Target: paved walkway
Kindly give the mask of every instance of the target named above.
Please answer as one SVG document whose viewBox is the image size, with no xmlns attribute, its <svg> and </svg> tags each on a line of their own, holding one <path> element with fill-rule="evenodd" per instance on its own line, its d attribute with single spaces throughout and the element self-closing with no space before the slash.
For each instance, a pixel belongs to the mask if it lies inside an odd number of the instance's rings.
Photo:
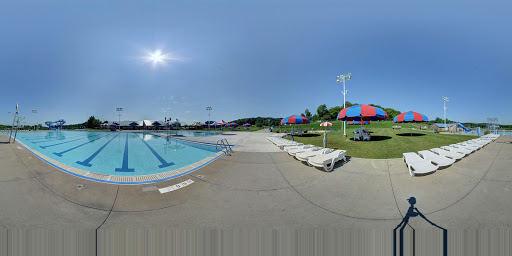
<svg viewBox="0 0 512 256">
<path fill-rule="evenodd" d="M 110 185 L 82 179 L 64 173 L 46 164 L 15 144 L 0 144 L 0 226 L 7 228 L 89 228 L 160 227 L 171 226 L 178 228 L 218 227 L 225 228 L 241 227 L 334 228 L 394 228 L 399 224 L 410 206 L 406 200 L 413 195 L 417 200 L 416 207 L 431 221 L 444 228 L 471 229 L 496 228 L 512 228 L 512 207 L 509 203 L 512 193 L 512 136 L 505 136 L 447 168 L 423 177 L 410 177 L 404 164 L 400 159 L 380 160 L 352 159 L 345 164 L 338 163 L 333 172 L 327 173 L 306 165 L 278 150 L 272 150 L 266 140 L 260 141 L 260 134 L 265 137 L 265 133 L 237 133 L 232 140 L 238 150 L 186 176 L 160 183 L 131 186 Z M 189 179 L 195 181 L 186 187 L 161 195 L 157 190 Z M 432 228 L 430 224 L 418 218 L 411 218 L 409 224 L 415 228 Z M 270 150 L 265 152 L 249 152 L 252 142 L 259 145 L 259 150 Z"/>
</svg>

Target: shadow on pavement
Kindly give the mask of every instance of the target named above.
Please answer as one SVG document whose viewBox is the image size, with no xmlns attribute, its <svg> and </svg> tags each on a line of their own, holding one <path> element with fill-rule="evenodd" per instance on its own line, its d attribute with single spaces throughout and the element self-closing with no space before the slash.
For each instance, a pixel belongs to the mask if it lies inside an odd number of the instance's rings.
<svg viewBox="0 0 512 256">
<path fill-rule="evenodd" d="M 403 237 L 404 229 L 408 224 L 410 218 L 419 216 L 429 223 L 433 226 L 438 228 L 443 231 L 443 256 L 447 256 L 447 230 L 439 226 L 431 221 L 418 210 L 419 209 L 413 206 L 416 204 L 416 197 L 411 197 L 407 200 L 411 206 L 408 209 L 407 213 L 404 217 L 401 222 L 393 231 L 393 255 L 397 255 L 404 256 L 404 241 Z M 409 225 L 412 230 L 412 255 L 415 255 L 415 230 Z M 397 229 L 400 229 L 399 238 L 399 255 L 397 253 L 396 244 L 397 246 L 396 233 Z"/>
</svg>

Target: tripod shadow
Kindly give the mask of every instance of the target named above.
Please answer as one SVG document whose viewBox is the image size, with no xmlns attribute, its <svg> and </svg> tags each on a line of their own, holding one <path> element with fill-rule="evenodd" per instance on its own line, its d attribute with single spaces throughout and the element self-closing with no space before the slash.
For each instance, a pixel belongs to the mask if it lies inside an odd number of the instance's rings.
<svg viewBox="0 0 512 256">
<path fill-rule="evenodd" d="M 432 225 L 442 230 L 443 230 L 443 256 L 447 256 L 447 230 L 437 225 L 431 221 L 418 210 L 419 209 L 413 206 L 416 204 L 416 197 L 411 197 L 406 200 L 410 203 L 410 207 L 408 209 L 407 213 L 402 220 L 402 221 L 393 231 L 393 255 L 397 256 L 396 241 L 396 233 L 397 229 L 400 229 L 399 240 L 399 254 L 397 255 L 403 256 L 404 254 L 403 248 L 404 248 L 403 241 L 404 243 L 403 235 L 405 227 L 407 226 L 410 218 L 419 216 L 425 220 Z M 413 255 L 415 255 L 415 230 L 411 227 L 413 231 L 412 233 L 413 251 Z"/>
</svg>

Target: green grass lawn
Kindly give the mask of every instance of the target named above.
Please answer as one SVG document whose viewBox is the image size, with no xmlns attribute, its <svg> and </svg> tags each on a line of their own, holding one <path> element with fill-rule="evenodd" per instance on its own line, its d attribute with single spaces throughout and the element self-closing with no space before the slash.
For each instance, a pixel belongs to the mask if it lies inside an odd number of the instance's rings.
<svg viewBox="0 0 512 256">
<path fill-rule="evenodd" d="M 371 141 L 353 141 L 354 131 L 360 125 L 347 125 L 347 137 L 343 137 L 343 130 L 339 121 L 338 123 L 338 131 L 327 132 L 327 147 L 329 148 L 346 150 L 348 156 L 363 158 L 381 159 L 394 158 L 400 158 L 404 152 L 415 152 L 448 145 L 475 138 L 475 136 L 465 135 L 435 134 L 430 130 L 420 130 L 416 128 L 412 130 L 414 136 L 410 136 L 411 130 L 409 124 L 400 124 L 402 129 L 393 130 L 391 127 L 396 124 L 389 122 L 373 122 L 369 125 L 364 125 L 365 129 L 371 133 Z M 303 137 L 294 136 L 295 141 L 306 144 L 312 144 L 318 146 L 323 146 L 323 133 L 306 133 Z M 292 137 L 288 136 L 289 140 Z"/>
</svg>

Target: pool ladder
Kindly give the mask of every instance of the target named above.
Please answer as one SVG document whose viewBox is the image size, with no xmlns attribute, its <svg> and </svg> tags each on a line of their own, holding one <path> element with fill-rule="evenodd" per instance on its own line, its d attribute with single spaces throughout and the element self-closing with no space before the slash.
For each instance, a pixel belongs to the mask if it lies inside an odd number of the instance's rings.
<svg viewBox="0 0 512 256">
<path fill-rule="evenodd" d="M 233 152 L 229 143 L 227 140 L 228 139 L 222 139 L 218 140 L 216 145 L 216 149 L 220 151 L 221 150 L 226 152 L 227 154 L 230 150 L 230 152 Z"/>
</svg>

